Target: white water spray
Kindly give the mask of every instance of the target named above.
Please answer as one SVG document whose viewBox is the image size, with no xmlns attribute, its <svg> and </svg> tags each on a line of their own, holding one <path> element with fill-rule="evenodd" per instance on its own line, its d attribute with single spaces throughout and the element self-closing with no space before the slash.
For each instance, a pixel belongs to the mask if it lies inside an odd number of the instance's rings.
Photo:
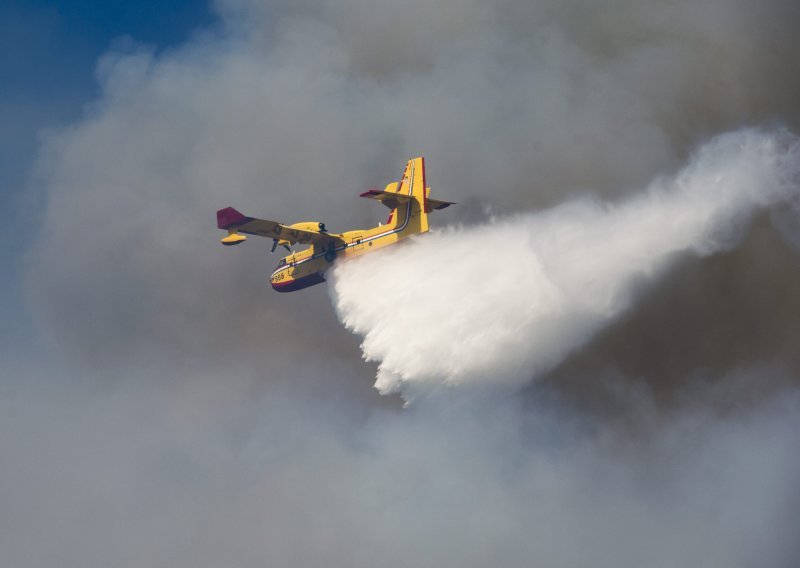
<svg viewBox="0 0 800 568">
<path fill-rule="evenodd" d="M 420 237 L 407 244 L 338 264 L 333 271 L 333 297 L 340 319 L 348 329 L 363 336 L 363 358 L 380 363 L 375 387 L 382 393 L 400 392 L 406 398 L 447 385 L 482 385 L 517 386 L 554 367 L 632 305 L 637 283 L 652 281 L 662 273 L 676 253 L 687 252 L 702 256 L 734 248 L 754 211 L 795 198 L 800 192 L 800 139 L 784 131 L 744 130 L 720 136 L 703 146 L 677 176 L 655 180 L 642 192 L 618 204 L 603 203 L 584 197 L 545 211 L 498 220 L 476 227 L 453 227 Z"/>
</svg>

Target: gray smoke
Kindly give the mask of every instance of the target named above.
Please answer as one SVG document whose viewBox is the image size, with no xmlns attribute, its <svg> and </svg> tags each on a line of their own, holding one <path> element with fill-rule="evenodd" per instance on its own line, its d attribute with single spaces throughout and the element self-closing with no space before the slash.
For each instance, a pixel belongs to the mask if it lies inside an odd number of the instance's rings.
<svg viewBox="0 0 800 568">
<path fill-rule="evenodd" d="M 796 565 L 800 461 L 796 455 L 800 273 L 789 206 L 762 214 L 748 234 L 746 218 L 731 221 L 741 245 L 701 260 L 678 253 L 655 281 L 634 283 L 636 303 L 525 391 L 434 394 L 403 410 L 399 399 L 378 396 L 371 387 L 377 369 L 361 361 L 357 340 L 339 325 L 324 288 L 278 297 L 266 287 L 274 259 L 256 238 L 230 251 L 218 245 L 213 212 L 226 205 L 280 221 L 320 219 L 334 231 L 373 223 L 384 214 L 356 193 L 397 179 L 407 157 L 425 155 L 433 194 L 462 204 L 433 218 L 433 224 L 489 222 L 497 211 L 532 211 L 590 191 L 598 202 L 636 200 L 653 179 L 676 174 L 697 148 L 718 134 L 754 124 L 777 123 L 800 131 L 797 6 L 795 2 L 467 2 L 389 3 L 219 1 L 220 24 L 161 54 L 143 46 L 108 53 L 97 65 L 101 96 L 89 105 L 82 120 L 51 135 L 40 151 L 36 182 L 45 199 L 27 266 L 30 302 L 52 347 L 44 361 L 4 369 L 0 446 L 5 466 L 0 482 L 0 545 L 10 566 L 181 566 L 566 565 L 571 566 Z"/>
</svg>

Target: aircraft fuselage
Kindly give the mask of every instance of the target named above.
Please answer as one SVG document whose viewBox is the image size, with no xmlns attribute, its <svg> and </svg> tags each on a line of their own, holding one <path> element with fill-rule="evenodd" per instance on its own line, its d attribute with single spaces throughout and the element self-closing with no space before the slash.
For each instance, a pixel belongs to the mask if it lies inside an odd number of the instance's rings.
<svg viewBox="0 0 800 568">
<path fill-rule="evenodd" d="M 403 238 L 422 231 L 406 232 L 409 225 L 420 225 L 420 208 L 406 207 L 398 212 L 405 215 L 405 219 L 395 221 L 391 216 L 387 224 L 364 230 L 356 230 L 330 235 L 340 237 L 344 244 L 324 249 L 313 246 L 284 257 L 270 277 L 270 282 L 273 289 L 280 292 L 294 291 L 325 282 L 324 273 L 337 258 L 347 258 L 361 255 L 396 243 Z M 426 221 L 424 230 L 428 230 Z"/>
</svg>

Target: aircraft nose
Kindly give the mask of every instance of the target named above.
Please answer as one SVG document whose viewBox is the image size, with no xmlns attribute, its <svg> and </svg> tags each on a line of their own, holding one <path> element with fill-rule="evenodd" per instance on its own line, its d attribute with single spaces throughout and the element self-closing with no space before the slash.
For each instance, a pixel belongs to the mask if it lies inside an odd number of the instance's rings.
<svg viewBox="0 0 800 568">
<path fill-rule="evenodd" d="M 273 290 L 280 292 L 284 292 L 289 291 L 291 281 L 281 274 L 277 279 L 275 276 L 270 277 L 270 284 Z"/>
</svg>

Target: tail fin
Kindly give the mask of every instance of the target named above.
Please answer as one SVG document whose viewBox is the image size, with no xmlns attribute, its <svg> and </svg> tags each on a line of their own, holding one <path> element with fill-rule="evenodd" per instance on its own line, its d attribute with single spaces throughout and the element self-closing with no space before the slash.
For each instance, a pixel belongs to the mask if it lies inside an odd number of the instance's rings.
<svg viewBox="0 0 800 568">
<path fill-rule="evenodd" d="M 401 181 L 390 184 L 386 187 L 386 192 L 390 192 L 409 196 L 410 199 L 399 200 L 396 208 L 392 210 L 391 223 L 395 228 L 402 228 L 398 236 L 402 237 L 407 235 L 428 232 L 428 223 L 426 202 L 427 198 L 424 157 L 418 157 L 408 161 Z"/>
<path fill-rule="evenodd" d="M 386 224 L 392 228 L 397 228 L 399 237 L 428 231 L 428 215 L 431 211 L 443 209 L 455 203 L 428 198 L 431 190 L 426 184 L 424 157 L 419 157 L 408 161 L 401 181 L 388 184 L 384 191 L 372 189 L 362 193 L 361 197 L 376 199 L 392 210 Z"/>
</svg>

